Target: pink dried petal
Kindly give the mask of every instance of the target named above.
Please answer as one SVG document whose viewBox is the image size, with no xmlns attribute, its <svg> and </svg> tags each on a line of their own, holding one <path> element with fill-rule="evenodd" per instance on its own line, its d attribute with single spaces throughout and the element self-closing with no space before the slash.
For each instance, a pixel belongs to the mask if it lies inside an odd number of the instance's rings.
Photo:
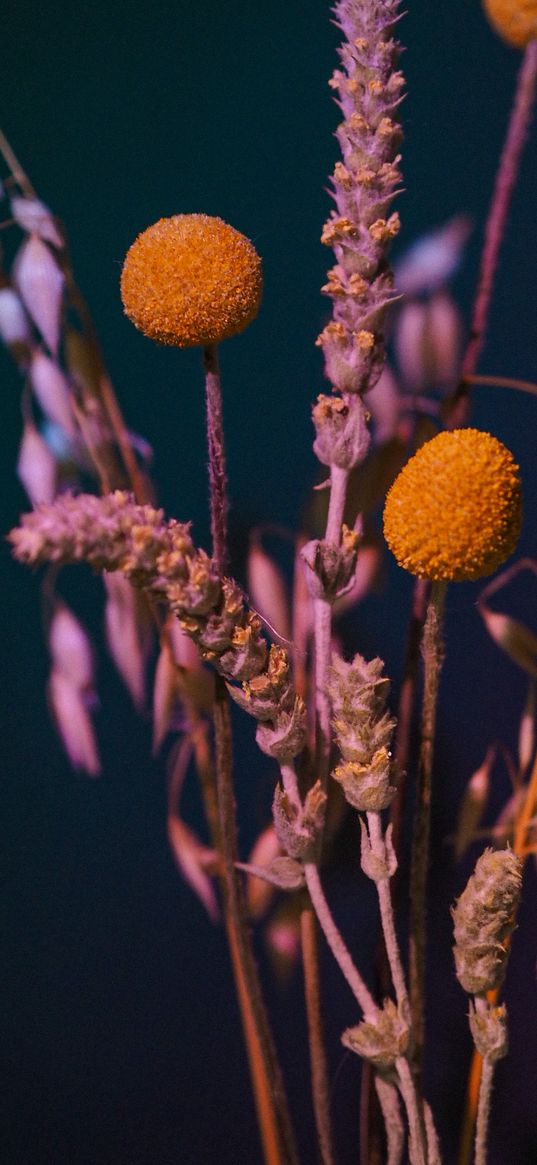
<svg viewBox="0 0 537 1165">
<path fill-rule="evenodd" d="M 376 445 L 380 445 L 392 439 L 397 433 L 400 411 L 400 393 L 396 379 L 390 367 L 386 364 L 377 383 L 370 391 L 367 396 L 367 406 L 372 416 L 374 424 L 374 441 Z"/>
<path fill-rule="evenodd" d="M 204 845 L 196 835 L 179 816 L 170 815 L 167 822 L 168 838 L 178 866 L 183 876 L 201 902 L 213 922 L 218 920 L 219 912 L 214 887 L 206 871 L 208 867 L 215 869 L 217 860 L 215 851 Z"/>
<path fill-rule="evenodd" d="M 32 234 L 22 245 L 17 254 L 13 269 L 14 282 L 29 314 L 39 330 L 53 355 L 57 356 L 59 344 L 64 277 L 49 247 L 36 234 Z"/>
<path fill-rule="evenodd" d="M 56 606 L 50 625 L 48 639 L 51 656 L 54 668 L 70 681 L 81 693 L 92 691 L 94 682 L 94 669 L 93 652 L 89 638 L 81 623 L 65 603 L 59 602 Z"/>
<path fill-rule="evenodd" d="M 60 250 L 65 244 L 51 211 L 46 205 L 36 198 L 29 198 L 16 195 L 11 200 L 11 210 L 13 217 L 20 227 L 30 234 L 35 234 L 40 238 L 51 243 Z"/>
<path fill-rule="evenodd" d="M 178 693 L 177 670 L 169 645 L 164 642 L 159 655 L 155 671 L 153 694 L 153 754 L 157 753 L 172 725 L 172 715 Z"/>
<path fill-rule="evenodd" d="M 147 628 L 143 624 L 140 606 L 140 597 L 134 590 L 128 579 L 118 573 L 103 575 L 107 598 L 105 609 L 105 621 L 106 639 L 111 656 L 130 694 L 137 709 L 142 709 L 145 699 L 145 667 L 147 656 L 148 639 Z"/>
<path fill-rule="evenodd" d="M 250 547 L 248 558 L 248 589 L 252 605 L 266 623 L 268 630 L 285 641 L 290 639 L 290 610 L 286 584 L 282 573 L 274 561 L 257 542 L 253 541 Z"/>
<path fill-rule="evenodd" d="M 81 694 L 70 678 L 54 667 L 49 680 L 48 692 L 53 713 L 61 740 L 71 763 L 75 769 L 81 769 L 93 776 L 99 775 L 101 768 L 93 725 Z"/>
<path fill-rule="evenodd" d="M 75 425 L 71 406 L 69 385 L 59 366 L 49 357 L 39 350 L 35 350 L 30 369 L 30 379 L 33 389 L 41 408 L 49 420 L 57 424 L 72 438 L 75 434 Z"/>
<path fill-rule="evenodd" d="M 31 341 L 31 331 L 28 319 L 21 301 L 16 292 L 10 287 L 2 287 L 0 291 L 0 336 L 3 342 L 7 345 L 19 343 L 26 344 Z"/>
<path fill-rule="evenodd" d="M 41 504 L 50 504 L 53 500 L 56 490 L 57 466 L 55 458 L 47 443 L 41 436 L 32 422 L 26 422 L 24 429 L 17 464 L 17 474 L 24 487 L 33 506 Z"/>
<path fill-rule="evenodd" d="M 428 342 L 430 347 L 433 369 L 434 385 L 447 389 L 454 386 L 460 371 L 460 363 L 462 339 L 462 323 L 460 313 L 455 303 L 447 292 L 439 292 L 431 298 L 428 313 Z"/>
</svg>

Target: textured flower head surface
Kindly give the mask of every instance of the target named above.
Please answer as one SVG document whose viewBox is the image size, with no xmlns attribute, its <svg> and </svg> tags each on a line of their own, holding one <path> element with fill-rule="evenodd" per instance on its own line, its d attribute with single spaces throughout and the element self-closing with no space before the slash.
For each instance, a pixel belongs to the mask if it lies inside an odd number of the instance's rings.
<svg viewBox="0 0 537 1165">
<path fill-rule="evenodd" d="M 398 475 L 387 496 L 384 513 L 384 533 L 388 544 L 400 565 L 416 576 L 433 580 L 472 580 L 491 574 L 515 549 L 520 532 L 522 507 L 519 470 L 510 452 L 498 439 L 472 427 L 439 434 L 420 449 Z"/>
<path fill-rule="evenodd" d="M 121 276 L 121 294 L 125 312 L 137 328 L 151 338 L 165 344 L 183 347 L 213 344 L 244 330 L 258 312 L 262 291 L 261 261 L 253 245 L 246 237 L 219 218 L 200 214 L 183 214 L 160 220 L 140 234 L 127 252 Z"/>
<path fill-rule="evenodd" d="M 495 29 L 504 40 L 515 47 L 524 48 L 532 39 L 537 38 L 537 0 L 484 0 L 484 7 L 491 23 Z"/>
</svg>

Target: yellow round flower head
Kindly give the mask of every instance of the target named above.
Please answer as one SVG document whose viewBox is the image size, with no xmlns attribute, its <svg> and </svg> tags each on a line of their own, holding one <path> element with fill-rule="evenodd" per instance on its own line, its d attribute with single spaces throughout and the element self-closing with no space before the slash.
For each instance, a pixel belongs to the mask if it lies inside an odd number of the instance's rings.
<svg viewBox="0 0 537 1165">
<path fill-rule="evenodd" d="M 125 312 L 136 327 L 151 338 L 165 344 L 186 347 L 216 343 L 245 329 L 258 312 L 262 289 L 261 261 L 253 245 L 246 237 L 219 218 L 200 214 L 183 214 L 160 220 L 140 234 L 127 252 L 121 276 L 121 294 Z"/>
<path fill-rule="evenodd" d="M 384 535 L 399 564 L 416 576 L 433 580 L 473 580 L 492 573 L 515 549 L 521 527 L 521 488 L 519 470 L 509 450 L 492 435 L 472 428 L 465 428 L 439 434 L 420 448 L 398 475 L 387 496 L 384 512 Z"/>
<path fill-rule="evenodd" d="M 524 48 L 532 39 L 537 38 L 537 0 L 484 0 L 484 7 L 491 23 L 500 36 L 508 43 L 519 48 Z"/>
</svg>

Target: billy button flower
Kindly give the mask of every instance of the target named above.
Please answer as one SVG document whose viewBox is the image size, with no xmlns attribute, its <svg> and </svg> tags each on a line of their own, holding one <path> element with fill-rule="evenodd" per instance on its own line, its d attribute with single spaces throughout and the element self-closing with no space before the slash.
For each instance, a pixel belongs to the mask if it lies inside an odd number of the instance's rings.
<svg viewBox="0 0 537 1165">
<path fill-rule="evenodd" d="M 508 43 L 514 47 L 523 48 L 532 40 L 537 38 L 537 0 L 484 0 L 484 8 L 491 23 L 500 36 Z"/>
<path fill-rule="evenodd" d="M 139 330 L 158 342 L 183 348 L 201 345 L 204 350 L 213 560 L 220 571 L 226 564 L 227 519 L 226 477 L 220 376 L 217 346 L 218 342 L 244 330 L 257 314 L 262 294 L 261 261 L 253 245 L 246 237 L 219 218 L 200 214 L 182 214 L 159 220 L 139 235 L 126 254 L 121 277 L 121 295 L 125 313 Z"/>
<path fill-rule="evenodd" d="M 439 433 L 413 456 L 396 479 L 387 496 L 384 513 L 384 535 L 399 564 L 416 576 L 433 580 L 472 580 L 490 574 L 514 551 L 519 537 L 521 521 L 521 491 L 519 471 L 509 450 L 492 435 L 470 428 Z"/>
</svg>

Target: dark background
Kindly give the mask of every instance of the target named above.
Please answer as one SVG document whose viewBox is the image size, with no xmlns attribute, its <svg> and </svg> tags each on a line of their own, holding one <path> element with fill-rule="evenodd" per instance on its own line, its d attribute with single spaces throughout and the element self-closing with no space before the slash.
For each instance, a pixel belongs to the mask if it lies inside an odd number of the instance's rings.
<svg viewBox="0 0 537 1165">
<path fill-rule="evenodd" d="M 317 240 L 327 211 L 326 178 L 337 156 L 336 113 L 328 87 L 338 38 L 325 2 L 217 3 L 60 3 L 7 3 L 2 20 L 1 123 L 40 195 L 65 222 L 71 240 L 75 272 L 89 303 L 128 423 L 156 448 L 154 470 L 162 505 L 181 519 L 193 518 L 196 541 L 208 544 L 202 386 L 198 353 L 159 349 L 140 336 L 123 317 L 117 288 L 121 261 L 135 235 L 156 218 L 187 210 L 218 214 L 253 239 L 264 260 L 266 287 L 261 316 L 243 337 L 226 343 L 222 356 L 236 573 L 248 526 L 268 520 L 295 527 L 317 471 L 311 448 L 310 402 L 323 387 L 321 361 L 313 343 L 327 312 L 319 291 L 329 257 Z M 8 1165 L 256 1165 L 261 1159 L 224 941 L 176 871 L 166 843 L 164 764 L 149 762 L 150 725 L 136 718 L 111 667 L 100 664 L 98 726 L 105 774 L 96 782 L 71 773 L 48 718 L 44 694 L 48 659 L 42 641 L 37 581 L 4 552 L 2 562 L 2 748 L 5 1073 L 0 1158 Z M 463 309 L 470 303 L 483 223 L 520 57 L 490 32 L 477 2 L 414 0 L 400 27 L 407 80 L 401 246 L 461 211 L 476 224 L 456 290 Z M 492 737 L 514 747 L 526 680 L 490 643 L 473 606 L 478 588 L 463 584 L 450 589 L 447 617 L 448 652 L 439 729 L 433 870 L 430 1095 L 439 1115 L 448 1161 L 453 1160 L 468 1050 L 464 999 L 451 972 L 448 906 L 469 873 L 468 861 L 455 869 L 444 839 L 453 827 L 455 802 Z M 491 1160 L 522 1165 L 537 1160 L 534 870 L 530 871 L 512 970 L 512 1054 L 498 1071 Z M 537 176 L 535 133 L 525 155 L 497 285 L 483 370 L 537 380 L 535 290 Z M 351 997 L 328 957 L 325 968 L 334 1111 L 342 1164 L 357 1162 L 358 1061 L 340 1049 L 339 1031 L 357 1019 Z M 521 464 L 526 484 L 525 553 L 535 552 L 535 400 L 498 389 L 478 389 L 473 420 L 506 441 Z M 410 582 L 393 566 L 384 593 L 368 600 L 348 623 L 349 649 L 382 655 L 398 689 Z M 305 1165 L 316 1163 L 307 1093 L 305 1035 L 298 973 L 285 990 L 268 983 Z M 26 503 L 14 473 L 20 430 L 20 385 L 15 367 L 2 355 L 1 529 L 7 532 Z M 242 734 L 237 772 L 243 854 L 265 819 L 272 781 L 270 769 L 254 748 L 250 723 Z M 373 945 L 371 904 L 352 855 L 327 874 L 327 887 L 353 950 Z M 81 572 L 65 572 L 64 591 L 102 647 L 99 584 Z M 533 593 L 530 586 L 512 594 L 517 613 L 531 619 Z M 507 794 L 506 778 L 498 774 L 491 813 Z M 192 785 L 185 801 L 195 820 L 199 811 Z"/>
</svg>

